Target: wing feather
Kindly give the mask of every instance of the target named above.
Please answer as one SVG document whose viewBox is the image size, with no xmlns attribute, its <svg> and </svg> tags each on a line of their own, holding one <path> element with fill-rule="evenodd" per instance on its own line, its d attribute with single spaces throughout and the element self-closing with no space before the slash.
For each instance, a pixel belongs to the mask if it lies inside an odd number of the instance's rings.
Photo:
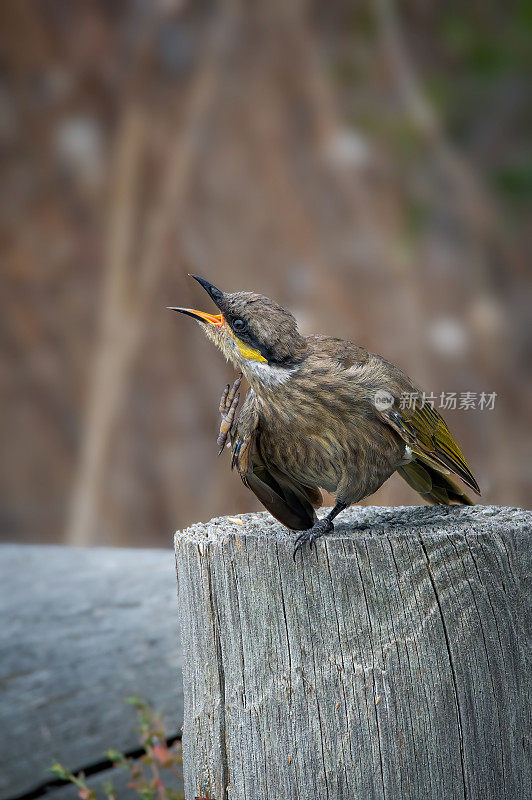
<svg viewBox="0 0 532 800">
<path fill-rule="evenodd" d="M 459 446 L 454 439 L 441 415 L 427 402 L 402 409 L 400 401 L 402 394 L 419 397 L 420 393 L 410 379 L 397 367 L 380 356 L 372 353 L 350 342 L 326 337 L 316 336 L 309 339 L 319 353 L 326 353 L 331 359 L 335 359 L 358 400 L 363 399 L 374 408 L 375 393 L 379 390 L 386 390 L 395 398 L 392 408 L 376 412 L 405 442 L 411 449 L 414 456 L 431 468 L 447 474 L 452 471 L 476 492 L 480 493 L 478 484 L 471 471 Z"/>
<path fill-rule="evenodd" d="M 445 422 L 439 413 L 427 403 L 423 407 L 401 410 L 391 409 L 381 412 L 381 416 L 385 419 L 392 428 L 397 431 L 419 459 L 427 464 L 444 472 L 450 471 L 456 474 L 469 486 L 480 495 L 479 486 L 471 471 L 459 446 L 452 436 Z"/>
</svg>

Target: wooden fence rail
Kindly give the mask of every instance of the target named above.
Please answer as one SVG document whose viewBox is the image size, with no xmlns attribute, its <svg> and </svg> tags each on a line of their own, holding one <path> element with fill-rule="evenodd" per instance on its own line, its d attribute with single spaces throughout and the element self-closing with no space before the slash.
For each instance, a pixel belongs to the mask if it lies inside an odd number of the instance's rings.
<svg viewBox="0 0 532 800">
<path fill-rule="evenodd" d="M 532 796 L 528 740 L 530 729 L 530 668 L 527 664 L 529 609 L 525 580 L 529 574 L 532 513 L 517 509 L 479 506 L 465 509 L 423 508 L 351 508 L 333 535 L 318 542 L 317 550 L 292 559 L 294 537 L 265 514 L 243 516 L 241 525 L 226 518 L 195 526 L 175 535 L 184 662 L 184 723 L 183 744 L 186 798 L 207 797 L 216 800 L 455 800 L 510 800 Z"/>
<path fill-rule="evenodd" d="M 139 749 L 135 711 L 122 700 L 129 695 L 140 695 L 163 713 L 169 736 L 179 736 L 182 723 L 181 657 L 176 613 L 176 580 L 172 550 L 147 550 L 1 545 L 0 556 L 0 800 L 46 796 L 46 800 L 70 800 L 77 797 L 75 786 L 47 787 L 52 777 L 49 770 L 54 758 L 73 771 L 98 768 L 89 781 L 91 788 L 101 787 L 104 780 L 113 780 L 120 800 L 132 800 L 137 794 L 125 785 L 131 780 L 122 770 L 105 768 L 105 751 L 113 747 L 127 753 Z"/>
</svg>

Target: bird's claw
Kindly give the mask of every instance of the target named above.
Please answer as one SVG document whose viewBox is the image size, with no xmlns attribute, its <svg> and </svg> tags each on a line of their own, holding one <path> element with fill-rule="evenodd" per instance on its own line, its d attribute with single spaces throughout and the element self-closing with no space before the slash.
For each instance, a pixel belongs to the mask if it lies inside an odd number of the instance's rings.
<svg viewBox="0 0 532 800">
<path fill-rule="evenodd" d="M 242 380 L 242 373 L 241 373 L 234 382 L 232 388 L 228 383 L 224 391 L 220 401 L 219 410 L 222 417 L 217 442 L 219 449 L 218 456 L 222 453 L 232 426 L 237 408 L 240 398 L 238 391 Z"/>
<path fill-rule="evenodd" d="M 307 542 L 311 550 L 315 544 L 317 539 L 326 534 L 331 532 L 334 528 L 333 522 L 326 518 L 317 521 L 312 528 L 303 531 L 297 536 L 293 554 L 294 562 L 297 553 Z"/>
</svg>

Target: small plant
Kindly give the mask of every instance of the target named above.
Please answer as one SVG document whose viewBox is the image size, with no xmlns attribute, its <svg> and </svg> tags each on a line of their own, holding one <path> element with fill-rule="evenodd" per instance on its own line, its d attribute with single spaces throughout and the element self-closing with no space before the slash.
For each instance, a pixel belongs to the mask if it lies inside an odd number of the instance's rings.
<svg viewBox="0 0 532 800">
<path fill-rule="evenodd" d="M 124 700 L 137 709 L 138 719 L 138 730 L 144 754 L 136 759 L 128 757 L 118 750 L 111 749 L 106 752 L 106 756 L 114 766 L 130 773 L 131 780 L 127 785 L 143 800 L 184 800 L 184 793 L 165 786 L 165 777 L 181 777 L 181 766 L 182 762 L 180 749 L 177 743 L 167 747 L 165 729 L 160 714 L 156 712 L 144 701 L 137 697 L 129 697 Z M 50 770 L 55 777 L 74 784 L 78 789 L 78 795 L 81 800 L 98 800 L 96 791 L 88 787 L 83 771 L 76 775 L 66 769 L 58 762 L 54 762 Z M 118 800 L 118 795 L 111 782 L 107 781 L 102 786 L 103 794 L 106 800 Z"/>
</svg>

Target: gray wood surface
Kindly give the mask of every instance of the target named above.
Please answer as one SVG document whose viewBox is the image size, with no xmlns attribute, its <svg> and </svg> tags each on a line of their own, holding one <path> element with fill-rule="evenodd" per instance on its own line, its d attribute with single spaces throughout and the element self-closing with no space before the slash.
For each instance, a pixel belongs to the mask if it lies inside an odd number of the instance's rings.
<svg viewBox="0 0 532 800">
<path fill-rule="evenodd" d="M 125 696 L 140 695 L 163 712 L 169 735 L 176 734 L 182 726 L 181 653 L 179 648 L 175 566 L 172 550 L 80 549 L 75 548 L 5 545 L 0 547 L 0 798 L 14 797 L 30 791 L 51 778 L 47 770 L 54 758 L 73 771 L 101 761 L 105 749 L 135 750 L 139 745 L 135 710 L 122 702 Z M 58 790 L 57 797 L 73 796 L 71 788 Z M 134 796 L 120 793 L 119 797 Z"/>
<path fill-rule="evenodd" d="M 528 743 L 530 731 L 529 598 L 531 512 L 508 508 L 478 506 L 470 508 L 353 508 L 343 514 L 334 534 L 319 541 L 317 550 L 292 560 L 293 537 L 267 514 L 242 515 L 243 526 L 221 518 L 176 534 L 180 614 L 183 640 L 184 720 L 183 744 L 186 800 L 202 795 L 221 800 L 360 800 L 515 800 L 532 796 Z"/>
</svg>

